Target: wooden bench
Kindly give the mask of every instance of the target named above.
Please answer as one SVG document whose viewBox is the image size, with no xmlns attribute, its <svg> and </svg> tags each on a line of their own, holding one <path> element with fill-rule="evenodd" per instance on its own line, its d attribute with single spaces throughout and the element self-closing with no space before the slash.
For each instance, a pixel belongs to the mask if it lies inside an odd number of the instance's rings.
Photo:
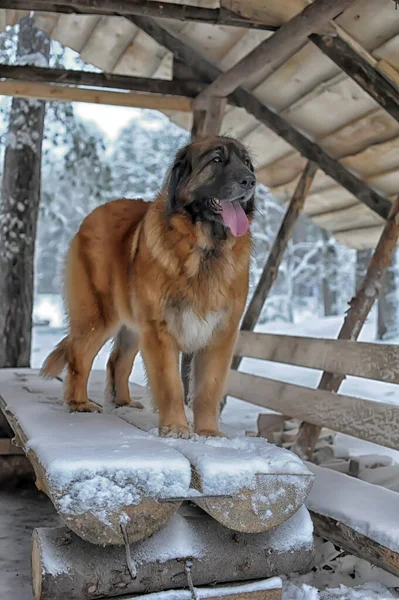
<svg viewBox="0 0 399 600">
<path fill-rule="evenodd" d="M 300 459 L 291 452 L 269 444 L 262 438 L 218 438 L 186 440 L 157 437 L 157 419 L 155 414 L 135 408 L 116 408 L 103 402 L 105 374 L 94 371 L 89 386 L 91 400 L 103 406 L 102 414 L 71 413 L 62 405 L 62 382 L 41 380 L 37 372 L 27 369 L 0 370 L 0 405 L 14 432 L 16 440 L 33 464 L 38 487 L 46 493 L 67 527 L 36 530 L 33 537 L 32 571 L 35 600 L 76 600 L 185 587 L 187 583 L 184 565 L 192 562 L 192 581 L 195 586 L 226 582 L 237 582 L 310 569 L 313 559 L 313 527 L 304 503 L 313 483 L 314 476 Z M 281 585 L 266 589 L 256 588 L 231 591 L 230 596 L 258 600 L 278 600 L 281 596 Z M 145 389 L 132 385 L 133 398 L 144 401 Z M 186 499 L 204 509 L 188 515 Z"/>
<path fill-rule="evenodd" d="M 0 371 L 0 401 L 3 411 L 35 470 L 38 485 L 49 497 L 67 525 L 85 540 L 99 544 L 122 544 L 121 520 L 125 521 L 130 542 L 144 539 L 161 527 L 177 511 L 183 500 L 192 500 L 222 524 L 237 531 L 252 532 L 267 531 L 288 519 L 305 502 L 314 478 L 301 460 L 292 453 L 268 444 L 261 438 L 183 440 L 157 437 L 150 431 L 156 427 L 156 415 L 138 409 L 126 408 L 95 414 L 69 413 L 62 403 L 62 387 L 60 381 L 43 381 L 35 371 L 10 369 Z M 94 402 L 103 403 L 104 373 L 94 373 L 90 383 L 90 395 Z M 142 398 L 144 389 L 136 387 L 131 391 L 136 398 Z"/>
<path fill-rule="evenodd" d="M 316 476 L 315 485 L 307 501 L 314 522 L 315 532 L 352 553 L 368 560 L 394 574 L 399 576 L 399 494 L 352 478 L 347 475 L 316 467 L 309 462 L 308 466 Z M 399 450 L 399 406 L 392 405 L 287 383 L 231 370 L 226 391 L 229 395 L 278 412 L 286 416 L 372 442 L 388 448 Z M 342 375 L 351 375 L 395 384 L 399 384 L 399 346 L 338 340 L 331 340 L 256 333 L 241 331 L 236 348 L 236 355 L 305 367 Z M 382 535 L 382 521 L 386 536 Z"/>
</svg>

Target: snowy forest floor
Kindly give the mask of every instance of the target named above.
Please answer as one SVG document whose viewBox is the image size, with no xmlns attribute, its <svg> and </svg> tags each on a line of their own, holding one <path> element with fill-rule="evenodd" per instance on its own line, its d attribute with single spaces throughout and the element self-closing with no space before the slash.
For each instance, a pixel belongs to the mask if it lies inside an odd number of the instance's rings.
<svg viewBox="0 0 399 600">
<path fill-rule="evenodd" d="M 399 580 L 361 560 L 336 550 L 332 544 L 316 539 L 316 567 L 308 574 L 290 577 L 284 581 L 283 600 L 382 600 L 399 597 Z M 58 525 L 59 521 L 50 502 L 31 485 L 6 491 L 0 489 L 0 600 L 33 600 L 30 585 L 30 563 L 31 535 L 34 527 Z M 311 387 L 316 387 L 320 373 L 312 370 L 263 361 L 245 359 L 242 364 L 243 371 Z M 300 324 L 272 323 L 258 327 L 258 331 L 326 338 L 335 338 L 343 321 L 341 317 L 318 319 L 310 317 Z M 348 377 L 340 391 L 351 395 L 399 405 L 398 391 L 393 385 L 356 378 Z M 352 456 L 378 454 L 389 456 L 394 464 L 399 464 L 399 453 L 339 434 L 335 438 L 335 456 Z M 224 422 L 246 431 L 255 431 L 257 418 L 262 409 L 230 398 L 222 417 Z M 46 327 L 35 327 L 33 339 L 32 367 L 36 368 L 40 366 L 47 354 L 63 335 L 62 330 Z M 140 384 L 145 384 L 145 375 L 142 363 L 139 359 L 134 368 L 132 380 Z M 360 340 L 373 342 L 375 327 L 372 317 L 364 328 Z M 109 349 L 105 347 L 96 359 L 94 369 L 104 369 Z M 397 482 L 382 483 L 392 489 L 396 488 Z"/>
</svg>

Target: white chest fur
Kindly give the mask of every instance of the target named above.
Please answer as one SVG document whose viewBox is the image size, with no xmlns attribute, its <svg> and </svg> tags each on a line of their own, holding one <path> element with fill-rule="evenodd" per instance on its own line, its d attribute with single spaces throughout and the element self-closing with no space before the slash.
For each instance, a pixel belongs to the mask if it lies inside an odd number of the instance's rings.
<svg viewBox="0 0 399 600">
<path fill-rule="evenodd" d="M 194 352 L 199 350 L 207 345 L 216 329 L 219 325 L 224 315 L 224 312 L 208 312 L 204 318 L 199 317 L 191 308 L 186 308 L 182 310 L 174 309 L 169 311 L 167 321 L 169 331 L 177 340 L 182 350 L 188 353 Z"/>
</svg>

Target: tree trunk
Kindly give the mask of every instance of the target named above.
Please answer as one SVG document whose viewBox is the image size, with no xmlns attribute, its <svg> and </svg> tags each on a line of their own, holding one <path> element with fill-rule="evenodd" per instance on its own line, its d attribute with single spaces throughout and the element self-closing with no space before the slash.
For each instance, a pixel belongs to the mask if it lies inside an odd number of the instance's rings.
<svg viewBox="0 0 399 600">
<path fill-rule="evenodd" d="M 334 247 L 330 240 L 330 235 L 324 230 L 322 231 L 323 249 L 323 262 L 322 285 L 322 294 L 323 300 L 324 316 L 332 316 L 337 314 L 337 286 L 336 277 L 337 273 L 336 262 L 336 255 Z"/>
<path fill-rule="evenodd" d="M 34 255 L 37 219 L 40 199 L 40 185 L 41 153 L 45 107 L 44 101 L 14 98 L 9 115 L 9 126 L 6 140 L 0 212 L 0 367 L 19 367 L 30 366 L 33 290 Z M 40 30 L 35 28 L 31 17 L 21 18 L 17 54 L 17 61 L 23 64 L 47 62 L 50 50 L 50 42 L 48 36 Z"/>
<path fill-rule="evenodd" d="M 382 340 L 388 340 L 394 338 L 398 332 L 397 322 L 398 320 L 396 306 L 397 308 L 397 287 L 395 269 L 395 256 L 392 263 L 394 264 L 387 269 L 383 280 L 378 303 L 377 334 L 377 339 Z"/>
</svg>

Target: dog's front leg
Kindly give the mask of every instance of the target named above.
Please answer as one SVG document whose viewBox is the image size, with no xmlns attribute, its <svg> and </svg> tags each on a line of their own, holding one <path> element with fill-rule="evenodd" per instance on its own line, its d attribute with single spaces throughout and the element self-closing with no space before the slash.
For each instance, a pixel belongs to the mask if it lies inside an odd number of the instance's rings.
<svg viewBox="0 0 399 600">
<path fill-rule="evenodd" d="M 148 322 L 142 328 L 140 334 L 140 346 L 146 367 L 150 387 L 159 412 L 159 431 L 161 436 L 182 437 L 188 437 L 189 433 L 188 425 L 185 413 L 183 387 L 179 371 L 179 351 L 175 341 L 162 324 L 155 322 Z"/>
<path fill-rule="evenodd" d="M 193 367 L 194 403 L 193 401 L 195 432 L 200 435 L 205 436 L 223 436 L 218 429 L 219 406 L 223 396 L 225 383 L 230 367 L 237 335 L 237 328 L 234 326 L 218 334 L 207 347 L 197 353 L 194 358 Z"/>
</svg>

